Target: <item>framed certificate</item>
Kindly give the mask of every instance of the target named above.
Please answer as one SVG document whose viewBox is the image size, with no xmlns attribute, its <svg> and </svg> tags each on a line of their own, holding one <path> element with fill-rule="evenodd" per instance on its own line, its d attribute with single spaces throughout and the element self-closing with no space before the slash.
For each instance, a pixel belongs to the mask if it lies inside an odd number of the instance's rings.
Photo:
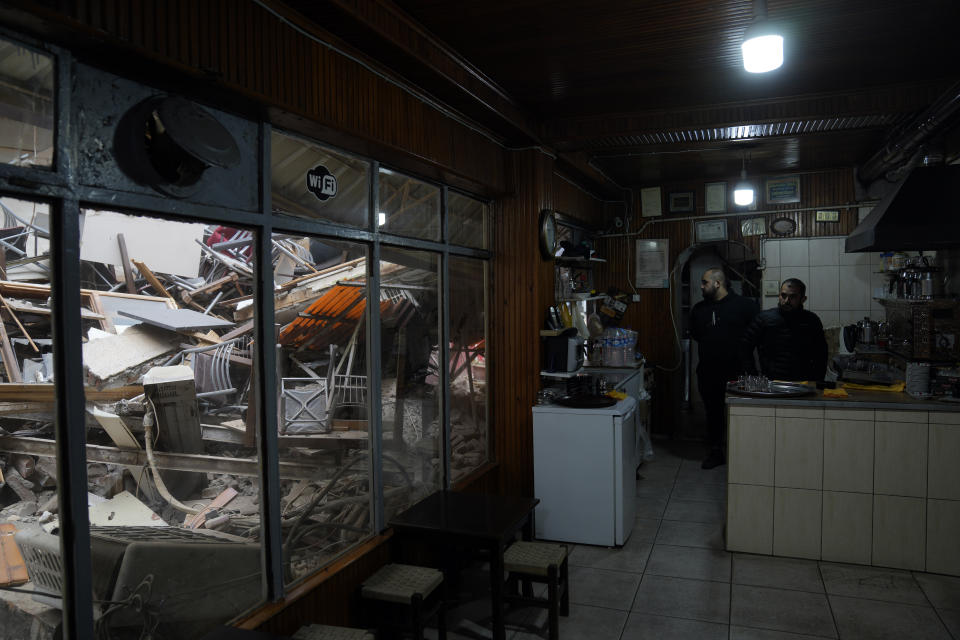
<svg viewBox="0 0 960 640">
<path fill-rule="evenodd" d="M 721 213 L 726 212 L 727 208 L 726 195 L 726 182 L 705 183 L 705 213 Z"/>
<path fill-rule="evenodd" d="M 728 236 L 727 231 L 727 220 L 722 218 L 720 219 L 696 221 L 694 225 L 695 237 L 696 242 L 712 242 L 726 240 Z"/>
<path fill-rule="evenodd" d="M 640 189 L 641 213 L 641 217 L 656 217 L 662 215 L 661 204 L 661 192 L 660 187 L 653 187 L 649 188 Z"/>
<path fill-rule="evenodd" d="M 656 239 L 654 240 L 636 240 L 636 255 L 635 288 L 669 288 L 669 239 Z"/>
</svg>

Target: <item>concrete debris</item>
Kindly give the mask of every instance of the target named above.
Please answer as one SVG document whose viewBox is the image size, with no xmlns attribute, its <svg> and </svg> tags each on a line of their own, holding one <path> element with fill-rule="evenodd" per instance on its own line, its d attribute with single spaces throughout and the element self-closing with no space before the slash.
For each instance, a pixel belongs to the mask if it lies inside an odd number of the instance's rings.
<svg viewBox="0 0 960 640">
<path fill-rule="evenodd" d="M 92 525 L 166 527 L 260 543 L 261 495 L 254 334 L 256 310 L 253 236 L 245 230 L 200 225 L 185 229 L 178 223 L 99 212 L 87 215 L 81 257 L 81 313 L 86 413 L 84 423 L 68 426 L 86 435 L 88 505 Z M 280 500 L 285 579 L 296 580 L 316 571 L 372 533 L 368 399 L 378 393 L 382 405 L 384 448 L 384 504 L 390 514 L 402 510 L 442 484 L 442 390 L 439 386 L 440 357 L 436 337 L 437 275 L 414 260 L 406 264 L 381 262 L 377 301 L 384 328 L 381 389 L 370 389 L 366 374 L 367 259 L 349 244 L 276 234 L 272 239 L 278 382 L 292 389 L 325 380 L 322 408 L 298 406 L 294 393 L 280 403 Z M 19 281 L 0 281 L 0 329 L 0 443 L 0 524 L 13 520 L 55 532 L 59 528 L 55 434 L 55 384 L 52 380 L 51 290 L 41 271 L 31 271 Z M 484 381 L 474 378 L 472 364 L 482 352 L 482 326 L 474 319 L 458 324 L 458 341 L 466 344 L 451 361 L 451 471 L 457 479 L 488 460 Z M 304 408 L 317 412 L 318 429 L 285 431 L 285 422 L 305 417 Z M 169 368 L 182 369 L 184 376 L 154 384 L 152 376 Z M 122 232 L 129 259 L 117 252 Z"/>
</svg>

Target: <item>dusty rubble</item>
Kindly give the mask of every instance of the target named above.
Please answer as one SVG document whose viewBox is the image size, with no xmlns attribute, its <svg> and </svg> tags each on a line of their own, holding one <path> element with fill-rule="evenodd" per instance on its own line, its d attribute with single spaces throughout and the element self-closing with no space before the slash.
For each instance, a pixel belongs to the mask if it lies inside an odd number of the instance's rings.
<svg viewBox="0 0 960 640">
<path fill-rule="evenodd" d="M 250 233 L 232 229 L 183 224 L 184 229 L 167 235 L 196 248 L 192 258 L 143 243 L 134 217 L 90 211 L 87 226 L 107 235 L 86 240 L 81 254 L 83 355 L 87 408 L 85 425 L 88 463 L 86 473 L 92 526 L 161 527 L 217 532 L 238 541 L 258 542 L 260 529 L 253 330 L 254 275 Z M 277 320 L 281 497 L 285 575 L 291 580 L 307 575 L 370 533 L 367 387 L 364 350 L 365 260 L 344 254 L 342 263 L 317 269 L 308 239 L 279 237 L 274 239 L 275 304 Z M 32 235 L 43 236 L 40 217 L 13 216 L 24 226 L 26 242 L 0 244 L 0 379 L 0 522 L 19 530 L 38 527 L 55 534 L 58 524 L 51 313 L 53 308 L 42 242 L 28 252 Z M 386 342 L 382 391 L 385 495 L 389 514 L 439 486 L 441 470 L 439 455 L 438 348 L 418 333 L 430 320 L 421 292 L 432 284 L 401 265 L 383 264 L 380 308 Z M 451 448 L 454 479 L 475 468 L 485 460 L 487 435 L 482 372 L 482 334 L 469 347 L 456 345 L 451 371 L 453 391 Z"/>
</svg>

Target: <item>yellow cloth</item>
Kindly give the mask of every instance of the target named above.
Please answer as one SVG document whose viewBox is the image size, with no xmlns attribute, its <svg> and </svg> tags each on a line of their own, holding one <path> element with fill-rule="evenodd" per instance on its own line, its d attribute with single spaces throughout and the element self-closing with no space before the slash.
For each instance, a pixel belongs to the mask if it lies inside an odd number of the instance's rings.
<svg viewBox="0 0 960 640">
<path fill-rule="evenodd" d="M 839 398 L 843 398 L 848 397 L 849 394 L 842 388 L 834 389 L 823 389 L 823 397 Z"/>
<path fill-rule="evenodd" d="M 843 384 L 843 388 L 857 390 L 870 390 L 879 391 L 900 392 L 904 391 L 906 382 L 900 381 L 891 385 L 867 385 L 847 382 Z"/>
<path fill-rule="evenodd" d="M 615 390 L 611 390 L 606 393 L 607 396 L 618 400 L 622 400 L 626 398 L 628 394 Z"/>
</svg>

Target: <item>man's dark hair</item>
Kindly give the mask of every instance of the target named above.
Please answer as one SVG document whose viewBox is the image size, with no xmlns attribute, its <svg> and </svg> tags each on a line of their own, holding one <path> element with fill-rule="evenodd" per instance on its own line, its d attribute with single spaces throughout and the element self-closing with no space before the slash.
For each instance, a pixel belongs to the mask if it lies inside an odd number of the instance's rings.
<svg viewBox="0 0 960 640">
<path fill-rule="evenodd" d="M 796 278 L 788 278 L 782 282 L 781 287 L 786 286 L 797 289 L 801 297 L 805 296 L 806 287 L 804 283 L 800 280 Z"/>
<path fill-rule="evenodd" d="M 714 266 L 716 267 L 710 267 L 704 271 L 709 275 L 711 279 L 718 281 L 725 289 L 730 290 L 729 280 L 722 267 Z"/>
</svg>

